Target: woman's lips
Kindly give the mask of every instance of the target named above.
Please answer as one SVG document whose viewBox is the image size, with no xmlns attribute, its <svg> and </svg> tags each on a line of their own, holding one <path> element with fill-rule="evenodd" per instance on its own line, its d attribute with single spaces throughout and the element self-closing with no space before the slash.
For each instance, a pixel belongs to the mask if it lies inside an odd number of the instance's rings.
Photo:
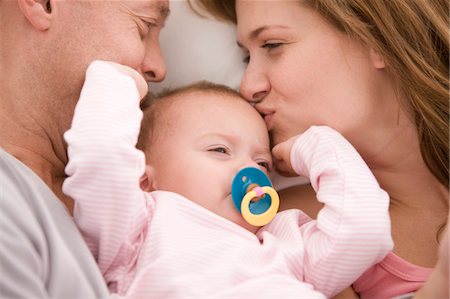
<svg viewBox="0 0 450 299">
<path fill-rule="evenodd" d="M 260 114 L 263 118 L 269 131 L 273 128 L 273 120 L 275 112 L 274 110 L 268 107 L 265 107 L 260 104 L 256 104 L 258 105 L 255 105 L 255 108 Z"/>
<path fill-rule="evenodd" d="M 273 113 L 266 113 L 268 114 L 264 114 L 264 120 L 269 131 L 272 129 L 273 115 Z"/>
</svg>

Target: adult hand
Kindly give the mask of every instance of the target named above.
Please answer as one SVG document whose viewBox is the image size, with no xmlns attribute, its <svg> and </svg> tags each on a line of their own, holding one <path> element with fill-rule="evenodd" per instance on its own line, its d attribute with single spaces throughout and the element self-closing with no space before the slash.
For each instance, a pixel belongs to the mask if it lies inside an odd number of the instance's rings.
<svg viewBox="0 0 450 299">
<path fill-rule="evenodd" d="M 141 99 L 148 93 L 148 84 L 140 73 L 130 67 L 117 63 L 110 61 L 104 61 L 109 64 L 122 73 L 127 75 L 134 79 L 135 82 Z"/>
<path fill-rule="evenodd" d="M 276 168 L 279 173 L 284 176 L 299 176 L 293 169 L 291 163 L 290 155 L 292 147 L 296 140 L 298 136 L 294 136 L 286 141 L 279 144 L 273 147 L 272 152 L 273 157 Z"/>
</svg>

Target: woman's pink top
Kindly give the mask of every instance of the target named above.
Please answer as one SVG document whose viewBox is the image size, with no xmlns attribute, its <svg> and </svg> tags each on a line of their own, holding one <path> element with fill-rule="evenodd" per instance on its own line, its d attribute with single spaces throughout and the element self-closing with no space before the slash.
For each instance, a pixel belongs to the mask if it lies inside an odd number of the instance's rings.
<svg viewBox="0 0 450 299">
<path fill-rule="evenodd" d="M 103 62 L 94 62 L 88 69 L 71 128 L 65 135 L 68 145 L 69 162 L 66 168 L 68 177 L 63 186 L 63 191 L 75 200 L 74 218 L 97 262 L 111 291 L 121 296 L 133 298 L 319 298 L 330 297 L 347 287 L 370 267 L 383 259 L 393 246 L 388 209 L 389 197 L 380 187 L 367 166 L 349 143 L 335 131 L 325 127 L 313 127 L 297 138 L 291 152 L 291 158 L 295 172 L 309 177 L 319 200 L 325 204 L 315 221 L 299 210 L 290 210 L 279 213 L 272 221 L 255 234 L 175 193 L 162 191 L 144 192 L 139 188 L 139 180 L 145 169 L 144 154 L 135 147 L 142 117 L 137 90 L 134 81 Z M 195 169 L 183 169 L 187 175 L 195 175 Z"/>
<path fill-rule="evenodd" d="M 408 293 L 417 291 L 423 284 L 431 273 L 432 269 L 414 265 L 396 255 L 391 251 L 381 262 L 372 267 L 363 274 L 353 285 L 354 290 L 359 294 L 361 298 L 368 299 L 386 299 Z"/>
</svg>

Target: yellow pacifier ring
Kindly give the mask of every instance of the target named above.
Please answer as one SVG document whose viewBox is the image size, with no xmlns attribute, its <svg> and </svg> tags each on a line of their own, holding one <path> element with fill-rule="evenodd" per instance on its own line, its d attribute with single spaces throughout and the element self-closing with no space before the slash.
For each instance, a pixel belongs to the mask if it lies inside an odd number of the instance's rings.
<svg viewBox="0 0 450 299">
<path fill-rule="evenodd" d="M 278 210 L 279 206 L 279 197 L 277 192 L 273 188 L 268 186 L 263 186 L 265 187 L 261 187 L 265 194 L 268 194 L 271 198 L 271 204 L 269 208 L 264 212 L 260 214 L 252 214 L 249 208 L 249 204 L 253 198 L 259 197 L 255 191 L 253 190 L 247 193 L 243 198 L 241 204 L 241 212 L 244 219 L 250 224 L 256 226 L 263 226 L 270 222 L 275 216 Z"/>
</svg>

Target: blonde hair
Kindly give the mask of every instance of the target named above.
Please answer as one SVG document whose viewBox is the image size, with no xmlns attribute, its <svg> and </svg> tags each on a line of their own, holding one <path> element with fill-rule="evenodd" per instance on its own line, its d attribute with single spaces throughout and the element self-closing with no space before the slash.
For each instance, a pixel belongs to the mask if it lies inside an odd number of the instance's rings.
<svg viewBox="0 0 450 299">
<path fill-rule="evenodd" d="M 163 133 L 163 129 L 169 127 L 174 120 L 172 119 L 165 118 L 165 114 L 171 106 L 176 104 L 174 100 L 183 98 L 181 96 L 193 92 L 200 92 L 210 94 L 217 94 L 230 96 L 245 101 L 237 91 L 227 86 L 206 81 L 199 81 L 191 84 L 174 89 L 167 89 L 155 95 L 148 94 L 141 104 L 141 108 L 144 114 L 142 120 L 140 133 L 138 139 L 137 148 L 141 150 L 145 153 L 149 153 L 146 150 L 151 144 L 157 134 Z"/>
<path fill-rule="evenodd" d="M 448 0 L 310 0 L 303 0 L 298 2 L 315 10 L 339 29 L 377 51 L 383 56 L 390 71 L 399 84 L 402 93 L 406 94 L 406 109 L 411 112 L 418 132 L 422 156 L 429 169 L 439 181 L 448 188 L 449 184 L 449 17 L 449 4 Z M 220 19 L 236 23 L 235 0 L 199 0 L 207 10 Z"/>
</svg>

